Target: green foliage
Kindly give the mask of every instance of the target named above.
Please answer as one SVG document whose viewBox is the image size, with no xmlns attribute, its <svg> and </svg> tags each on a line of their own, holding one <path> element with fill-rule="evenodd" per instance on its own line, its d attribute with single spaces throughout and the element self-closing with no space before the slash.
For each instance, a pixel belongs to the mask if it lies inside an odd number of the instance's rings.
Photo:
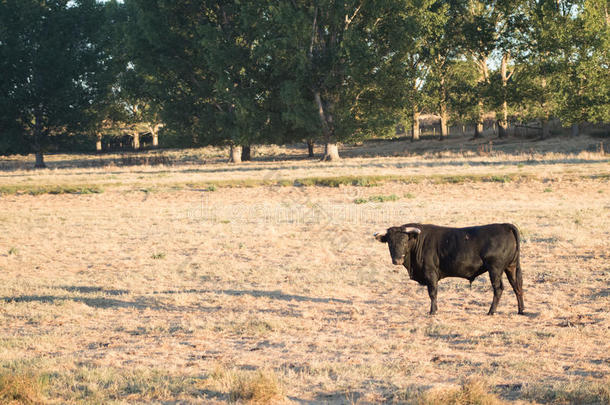
<svg viewBox="0 0 610 405">
<path fill-rule="evenodd" d="M 0 3 L 0 154 L 91 149 L 97 135 L 123 136 L 126 131 L 162 133 L 160 146 L 173 147 L 231 144 L 280 143 L 314 140 L 332 143 L 390 136 L 396 123 L 409 124 L 422 112 L 442 114 L 454 121 L 481 122 L 483 114 L 493 112 L 502 120 L 508 115 L 521 120 L 539 119 L 543 125 L 556 117 L 565 125 L 610 122 L 610 30 L 606 0 L 575 0 L 556 2 L 541 0 L 459 1 L 437 0 L 338 1 L 334 0 L 204 2 L 159 0 L 96 1 L 92 0 L 7 0 Z"/>
<path fill-rule="evenodd" d="M 265 37 L 270 33 L 266 20 L 258 18 L 265 13 L 268 6 L 263 2 L 187 2 L 130 0 L 125 2 L 131 19 L 135 22 L 129 26 L 128 41 L 132 63 L 137 74 L 152 78 L 148 82 L 152 93 L 161 107 L 161 116 L 169 130 L 189 136 L 192 143 L 200 145 L 232 143 L 242 145 L 273 140 L 278 133 L 276 126 L 279 121 L 279 105 L 277 101 L 277 82 L 271 80 L 271 67 L 265 47 L 270 46 Z"/>
<path fill-rule="evenodd" d="M 0 69 L 2 76 L 0 83 L 0 131 L 2 135 L 0 150 L 1 154 L 37 152 L 41 154 L 57 141 L 53 138 L 67 134 L 77 134 L 89 125 L 91 117 L 87 112 L 92 101 L 106 90 L 104 79 L 107 57 L 102 47 L 98 46 L 97 27 L 103 26 L 103 6 L 92 0 L 69 1 L 65 0 L 42 1 L 36 0 L 0 1 Z"/>
</svg>

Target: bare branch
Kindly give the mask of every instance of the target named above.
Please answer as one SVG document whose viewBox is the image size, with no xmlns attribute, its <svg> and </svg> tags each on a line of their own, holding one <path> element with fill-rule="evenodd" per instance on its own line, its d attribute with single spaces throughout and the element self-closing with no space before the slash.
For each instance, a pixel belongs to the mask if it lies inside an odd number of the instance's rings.
<svg viewBox="0 0 610 405">
<path fill-rule="evenodd" d="M 314 18 L 312 26 L 312 33 L 310 46 L 309 51 L 309 57 L 311 58 L 313 54 L 313 50 L 317 28 L 317 20 L 318 8 L 316 7 L 314 15 Z"/>
<path fill-rule="evenodd" d="M 356 9 L 350 18 L 347 14 L 345 17 L 345 21 L 346 25 L 345 26 L 345 30 L 347 30 L 349 26 L 355 17 L 356 17 L 360 10 L 362 6 L 362 3 L 360 3 L 360 4 Z"/>
</svg>

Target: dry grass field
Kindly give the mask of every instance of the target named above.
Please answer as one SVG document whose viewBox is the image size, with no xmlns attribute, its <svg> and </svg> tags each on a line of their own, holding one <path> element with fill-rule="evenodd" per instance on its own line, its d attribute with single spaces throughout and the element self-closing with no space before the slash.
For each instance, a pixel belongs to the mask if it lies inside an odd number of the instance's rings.
<svg viewBox="0 0 610 405">
<path fill-rule="evenodd" d="M 256 150 L 255 161 L 231 166 L 223 162 L 225 150 L 156 151 L 121 155 L 48 155 L 49 170 L 31 171 L 31 158 L 3 158 L 0 163 L 0 403 L 213 403 L 236 402 L 314 404 L 387 403 L 427 404 L 570 403 L 606 404 L 610 402 L 610 161 L 598 139 L 583 137 L 539 141 L 519 140 L 470 142 L 463 140 L 371 143 L 344 148 L 342 162 L 326 163 L 299 158 L 302 148 L 261 147 Z M 467 279 L 445 279 L 440 282 L 438 315 L 429 317 L 427 289 L 408 279 L 407 270 L 392 265 L 387 247 L 373 240 L 372 233 L 394 225 L 413 221 L 458 226 L 511 221 L 521 229 L 526 316 L 518 316 L 515 296 L 506 281 L 497 316 L 486 316 L 493 295 L 487 275 L 480 276 L 470 288 Z"/>
</svg>

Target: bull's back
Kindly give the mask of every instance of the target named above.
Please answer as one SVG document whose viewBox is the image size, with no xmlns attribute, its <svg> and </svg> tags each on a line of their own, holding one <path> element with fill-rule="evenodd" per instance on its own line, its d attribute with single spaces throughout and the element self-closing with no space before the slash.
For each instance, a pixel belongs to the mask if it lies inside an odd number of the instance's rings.
<svg viewBox="0 0 610 405">
<path fill-rule="evenodd" d="M 499 223 L 461 228 L 446 227 L 433 225 L 421 225 L 422 231 L 425 235 L 428 250 L 433 250 L 437 256 L 442 273 L 454 274 L 463 277 L 469 277 L 474 274 L 479 274 L 483 268 L 490 265 L 507 266 L 516 260 L 519 248 L 518 239 L 518 232 L 513 224 Z"/>
<path fill-rule="evenodd" d="M 519 248 L 518 237 L 518 232 L 513 224 L 503 223 L 501 224 L 493 224 L 464 228 L 458 228 L 463 232 L 475 240 L 474 245 L 480 257 L 484 262 L 495 263 L 501 266 L 507 266 L 517 259 Z"/>
</svg>

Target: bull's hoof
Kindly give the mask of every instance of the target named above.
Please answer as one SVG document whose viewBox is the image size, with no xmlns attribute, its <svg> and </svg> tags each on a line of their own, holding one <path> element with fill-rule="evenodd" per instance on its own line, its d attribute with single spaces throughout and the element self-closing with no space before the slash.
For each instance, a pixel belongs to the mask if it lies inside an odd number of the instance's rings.
<svg viewBox="0 0 610 405">
<path fill-rule="evenodd" d="M 495 314 L 495 312 L 490 310 L 487 314 L 487 315 L 491 315 L 490 316 Z"/>
<path fill-rule="evenodd" d="M 524 310 L 519 310 L 518 313 L 520 315 L 525 315 Z"/>
</svg>

